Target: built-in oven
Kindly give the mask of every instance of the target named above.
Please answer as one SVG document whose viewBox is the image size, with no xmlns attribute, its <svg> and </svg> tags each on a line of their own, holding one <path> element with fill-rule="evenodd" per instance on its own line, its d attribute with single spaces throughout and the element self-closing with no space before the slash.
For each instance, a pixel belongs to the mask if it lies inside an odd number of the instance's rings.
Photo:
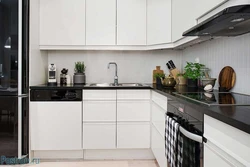
<svg viewBox="0 0 250 167">
<path fill-rule="evenodd" d="M 206 140 L 203 136 L 204 129 L 203 126 L 204 114 L 200 112 L 196 109 L 193 107 L 189 105 L 187 105 L 175 100 L 168 99 L 168 112 L 172 113 L 184 119 L 190 124 L 198 131 L 200 135 L 196 134 L 193 133 L 180 126 L 180 131 L 183 135 L 192 140 L 197 142 L 197 145 L 199 142 L 200 148 L 200 167 L 203 167 L 203 146 L 203 142 L 206 142 Z"/>
</svg>

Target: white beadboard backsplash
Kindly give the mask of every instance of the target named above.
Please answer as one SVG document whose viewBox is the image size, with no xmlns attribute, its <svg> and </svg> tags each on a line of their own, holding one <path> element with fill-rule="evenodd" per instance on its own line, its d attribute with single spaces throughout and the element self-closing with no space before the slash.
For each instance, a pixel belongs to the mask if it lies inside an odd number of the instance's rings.
<svg viewBox="0 0 250 167">
<path fill-rule="evenodd" d="M 74 72 L 74 63 L 77 61 L 84 61 L 87 67 L 86 70 L 86 83 L 112 83 L 114 80 L 115 68 L 112 64 L 109 70 L 107 67 L 109 62 L 116 62 L 118 66 L 118 75 L 120 83 L 152 83 L 152 72 L 158 64 L 165 72 L 167 74 L 169 73 L 166 66 L 166 61 L 173 60 L 177 67 L 181 68 L 181 55 L 179 51 L 165 50 L 160 50 L 156 51 L 48 51 L 48 63 L 55 63 L 57 67 L 57 78 L 59 83 L 59 77 L 61 69 L 65 68 L 69 69 L 69 73 L 72 79 Z"/>
<path fill-rule="evenodd" d="M 221 70 L 224 66 L 231 66 L 235 70 L 236 74 L 236 84 L 232 91 L 235 92 L 247 94 L 250 94 L 250 90 L 249 86 L 250 80 L 250 34 L 236 37 L 229 37 L 216 39 L 200 44 L 188 48 L 182 51 L 182 67 L 186 66 L 186 61 L 190 61 L 194 62 L 195 58 L 199 58 L 201 63 L 206 65 L 207 67 L 211 69 L 210 76 L 218 79 L 219 74 Z M 218 88 L 218 82 L 217 80 L 215 88 Z"/>
</svg>

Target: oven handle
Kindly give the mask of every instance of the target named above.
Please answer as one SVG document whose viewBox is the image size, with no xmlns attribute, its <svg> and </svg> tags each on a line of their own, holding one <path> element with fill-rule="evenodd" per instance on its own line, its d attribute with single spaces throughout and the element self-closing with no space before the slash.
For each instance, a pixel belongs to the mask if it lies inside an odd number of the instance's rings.
<svg viewBox="0 0 250 167">
<path fill-rule="evenodd" d="M 179 129 L 182 134 L 188 138 L 194 141 L 201 143 L 205 142 L 206 144 L 207 140 L 204 136 L 197 135 L 192 133 L 188 131 L 182 127 L 180 125 Z"/>
</svg>

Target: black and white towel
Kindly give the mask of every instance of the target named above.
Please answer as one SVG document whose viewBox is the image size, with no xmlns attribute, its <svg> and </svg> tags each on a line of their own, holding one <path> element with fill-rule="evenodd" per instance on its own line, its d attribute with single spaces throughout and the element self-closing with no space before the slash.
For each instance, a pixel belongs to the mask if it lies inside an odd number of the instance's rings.
<svg viewBox="0 0 250 167">
<path fill-rule="evenodd" d="M 165 121 L 166 119 L 165 136 L 165 140 L 166 156 L 169 163 L 170 167 L 176 167 L 177 165 L 177 158 L 178 146 L 178 142 L 179 126 L 180 126 L 179 123 L 172 118 L 167 115 Z"/>
</svg>

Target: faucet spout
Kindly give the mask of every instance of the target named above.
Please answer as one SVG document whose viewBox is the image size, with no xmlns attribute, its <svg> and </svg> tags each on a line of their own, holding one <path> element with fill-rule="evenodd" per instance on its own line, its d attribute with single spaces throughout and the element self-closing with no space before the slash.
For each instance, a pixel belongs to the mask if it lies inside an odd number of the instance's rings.
<svg viewBox="0 0 250 167">
<path fill-rule="evenodd" d="M 114 81 L 114 85 L 117 86 L 118 84 L 118 79 L 117 70 L 118 72 L 117 68 L 117 64 L 114 62 L 110 62 L 108 65 L 108 69 L 109 69 L 111 64 L 115 65 L 115 72 Z"/>
</svg>

